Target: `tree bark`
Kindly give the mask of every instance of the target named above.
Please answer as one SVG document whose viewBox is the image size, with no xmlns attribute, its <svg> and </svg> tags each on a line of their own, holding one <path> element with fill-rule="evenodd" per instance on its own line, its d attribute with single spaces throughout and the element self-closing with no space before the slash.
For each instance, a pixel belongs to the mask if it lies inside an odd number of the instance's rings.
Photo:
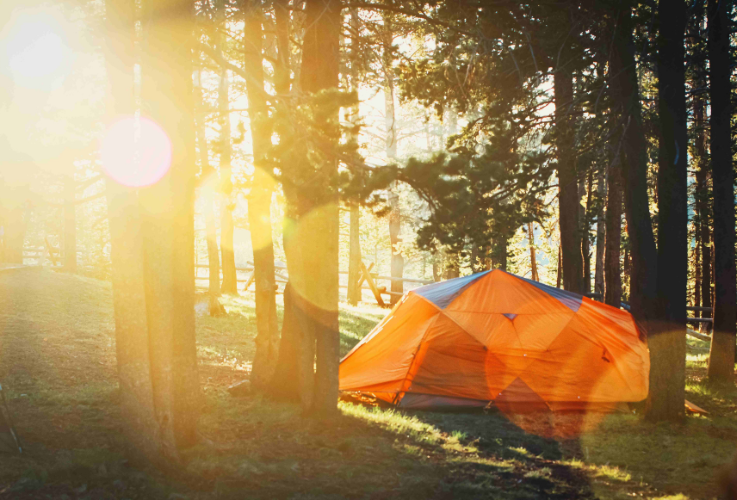
<svg viewBox="0 0 737 500">
<path fill-rule="evenodd" d="M 735 328 L 737 320 L 737 277 L 735 269 L 735 227 L 734 172 L 731 149 L 731 132 L 730 41 L 729 20 L 732 2 L 724 0 L 708 0 L 708 50 L 710 65 L 711 132 L 710 139 L 714 205 L 714 271 L 715 289 L 713 333 L 708 366 L 708 377 L 711 382 L 734 384 L 735 346 Z"/>
<path fill-rule="evenodd" d="M 64 236 L 63 240 L 64 248 L 64 267 L 65 271 L 73 273 L 77 270 L 76 228 L 76 206 L 75 202 L 76 194 L 76 186 L 73 172 L 70 177 L 65 178 L 64 189 Z"/>
<path fill-rule="evenodd" d="M 233 198 L 231 134 L 229 104 L 229 86 L 227 69 L 222 67 L 218 92 L 218 106 L 219 110 L 221 151 L 220 156 L 220 170 L 223 199 L 221 222 L 221 248 L 223 277 L 221 291 L 226 294 L 237 294 L 237 275 L 234 252 L 234 230 L 233 211 L 235 207 L 235 202 Z"/>
<path fill-rule="evenodd" d="M 397 140 L 394 83 L 391 65 L 392 57 L 393 34 L 389 17 L 384 15 L 384 28 L 382 33 L 383 55 L 384 89 L 385 119 L 385 127 L 386 131 L 385 146 L 388 162 L 396 161 L 397 153 Z M 396 183 L 393 184 L 389 192 L 390 213 L 388 218 L 391 250 L 391 256 L 390 277 L 395 278 L 402 278 L 403 274 L 404 260 L 401 247 L 402 239 L 400 235 L 401 229 L 401 215 Z M 397 293 L 403 293 L 403 280 L 391 280 L 391 291 Z M 392 295 L 389 304 L 393 305 L 400 300 L 401 295 Z"/>
<path fill-rule="evenodd" d="M 360 271 L 361 255 L 359 227 L 360 225 L 360 213 L 358 204 L 353 203 L 350 207 L 350 235 L 349 258 L 348 281 L 347 299 L 349 303 L 354 306 L 358 304 L 361 300 L 361 290 L 358 286 L 358 281 L 361 275 Z"/>
<path fill-rule="evenodd" d="M 296 308 L 301 329 L 305 332 L 301 367 L 306 376 L 299 379 L 305 384 L 302 392 L 309 390 L 308 374 L 312 371 L 311 345 L 315 345 L 316 356 L 313 397 L 303 399 L 309 406 L 308 410 L 316 415 L 325 417 L 334 415 L 337 411 L 339 351 L 338 297 L 339 273 L 339 215 L 337 194 L 330 195 L 316 203 L 308 198 L 310 193 L 297 193 L 296 200 L 297 225 L 285 246 L 290 248 L 288 255 L 289 274 L 298 302 Z M 307 0 L 306 5 L 306 21 L 300 78 L 302 90 L 309 94 L 338 88 L 340 40 L 342 20 L 340 2 L 335 0 Z M 337 175 L 337 163 L 328 159 L 319 169 L 327 175 Z"/>
<path fill-rule="evenodd" d="M 193 45 L 193 10 L 189 0 L 148 0 L 144 5 L 144 44 L 142 52 L 142 78 L 141 100 L 151 119 L 158 123 L 167 134 L 171 143 L 171 166 L 166 175 L 157 183 L 140 191 L 140 198 L 143 204 L 144 270 L 146 285 L 146 303 L 155 409 L 167 455 L 176 456 L 176 447 L 191 446 L 196 440 L 196 428 L 200 395 L 197 369 L 194 306 L 194 216 L 195 160 L 195 137 L 193 113 L 192 61 L 190 51 L 182 49 Z"/>
<path fill-rule="evenodd" d="M 563 288 L 576 293 L 584 293 L 583 274 L 583 262 L 581 250 L 581 236 L 579 215 L 579 202 L 575 155 L 574 121 L 571 111 L 573 104 L 573 75 L 570 65 L 563 65 L 557 68 L 554 75 L 555 120 L 555 139 L 558 162 L 559 194 L 559 215 L 561 239 Z"/>
<path fill-rule="evenodd" d="M 608 170 L 606 222 L 606 236 L 604 264 L 605 270 L 605 282 L 604 303 L 619 308 L 622 300 L 622 284 L 620 260 L 621 248 L 622 190 L 623 181 L 621 175 L 620 155 L 617 151 L 612 157 Z"/>
<path fill-rule="evenodd" d="M 276 289 L 271 219 L 271 203 L 274 180 L 270 174 L 266 159 L 271 143 L 271 130 L 268 126 L 268 107 L 264 85 L 262 47 L 263 41 L 262 19 L 263 15 L 259 4 L 251 0 L 244 0 L 244 68 L 250 77 L 246 80 L 248 99 L 248 113 L 251 124 L 254 164 L 253 182 L 248 201 L 249 207 L 248 214 L 252 246 L 253 250 L 257 332 L 256 349 L 251 375 L 252 388 L 263 391 L 274 373 L 278 355 L 279 339 L 275 295 Z"/>
<path fill-rule="evenodd" d="M 697 216 L 697 227 L 699 251 L 700 256 L 699 263 L 700 269 L 699 278 L 699 301 L 696 305 L 709 308 L 713 305 L 711 300 L 712 290 L 712 275 L 711 268 L 712 256 L 711 247 L 709 193 L 708 185 L 709 163 L 707 152 L 707 126 L 705 116 L 705 103 L 703 98 L 695 95 L 693 99 L 694 111 L 694 124 L 695 130 L 694 153 L 697 163 L 695 201 L 695 205 Z M 706 87 L 706 82 L 703 76 L 704 67 L 700 66 L 694 70 L 696 75 L 702 75 L 697 85 Z M 709 312 L 703 317 L 712 317 Z M 710 330 L 708 324 L 706 330 Z"/>
<path fill-rule="evenodd" d="M 684 36 L 686 21 L 686 0 L 660 0 L 658 12 L 660 27 L 658 61 L 658 107 L 661 133 L 657 192 L 659 212 L 658 227 L 658 297 L 664 318 L 659 334 L 650 338 L 651 366 L 651 395 L 648 416 L 656 420 L 683 418 L 683 402 L 685 394 L 686 333 L 686 313 L 688 285 L 688 234 L 687 155 L 688 147 L 686 101 L 685 95 Z"/>
<path fill-rule="evenodd" d="M 534 230 L 534 226 L 532 222 L 528 222 L 528 237 L 530 254 L 531 272 L 531 276 L 533 281 L 539 281 L 536 258 L 535 243 Z"/>
<path fill-rule="evenodd" d="M 610 83 L 613 102 L 623 118 L 622 146 L 622 175 L 624 183 L 624 205 L 632 256 L 632 266 L 630 278 L 630 299 L 632 313 L 642 325 L 649 328 L 649 334 L 655 334 L 655 330 L 648 325 L 648 320 L 657 318 L 656 302 L 657 282 L 657 253 L 650 214 L 647 187 L 647 152 L 646 135 L 643 125 L 632 31 L 631 14 L 629 8 L 622 8 L 619 14 L 618 23 L 613 32 L 613 39 L 610 51 Z"/>
<path fill-rule="evenodd" d="M 362 300 L 362 293 L 358 284 L 361 274 L 361 259 L 362 261 L 360 242 L 360 208 L 358 203 L 353 202 L 349 204 L 350 213 L 349 226 L 349 254 L 347 299 L 349 304 L 355 306 Z M 358 92 L 358 65 L 361 55 L 359 49 L 359 29 L 358 9 L 350 8 L 351 42 L 350 65 L 350 84 L 352 91 Z M 357 126 L 359 119 L 359 105 L 354 105 L 350 111 L 350 120 L 353 127 Z M 357 137 L 352 138 L 357 141 Z"/>
<path fill-rule="evenodd" d="M 599 209 L 597 215 L 596 247 L 595 254 L 595 267 L 594 290 L 595 293 L 601 294 L 601 300 L 604 300 L 605 283 L 604 282 L 606 225 L 605 218 L 605 200 L 607 196 L 606 168 L 599 168 L 597 175 L 597 195 L 599 199 Z"/>
<path fill-rule="evenodd" d="M 581 241 L 583 261 L 583 269 L 584 273 L 583 280 L 583 289 L 585 295 L 591 293 L 591 254 L 590 249 L 591 245 L 590 238 L 590 227 L 589 218 L 592 207 L 593 185 L 593 170 L 590 168 L 587 176 L 587 194 L 586 205 L 583 210 L 582 223 L 582 236 Z"/>
<path fill-rule="evenodd" d="M 196 120 L 197 138 L 201 166 L 200 195 L 202 202 L 205 223 L 206 241 L 208 257 L 208 268 L 209 286 L 208 290 L 209 300 L 209 315 L 214 316 L 222 315 L 225 311 L 219 300 L 221 294 L 220 287 L 220 258 L 217 240 L 217 227 L 214 209 L 214 190 L 216 182 L 216 173 L 214 168 L 210 165 L 205 123 L 204 102 L 200 80 L 200 72 L 194 74 L 197 80 L 195 89 L 197 97 L 196 104 L 200 105 L 201 118 Z"/>
<path fill-rule="evenodd" d="M 146 317 L 146 306 L 140 207 L 136 191 L 107 178 L 106 185 L 110 230 L 114 316 L 115 322 L 117 367 L 120 389 L 121 420 L 124 424 L 123 433 L 133 452 L 151 460 L 159 459 L 162 446 L 159 427 L 154 410 L 153 387 L 151 381 L 148 327 Z M 135 3 L 131 0 L 106 0 L 106 34 L 104 52 L 108 86 L 106 104 L 108 121 L 133 116 L 135 111 L 134 90 L 134 50 Z"/>
</svg>

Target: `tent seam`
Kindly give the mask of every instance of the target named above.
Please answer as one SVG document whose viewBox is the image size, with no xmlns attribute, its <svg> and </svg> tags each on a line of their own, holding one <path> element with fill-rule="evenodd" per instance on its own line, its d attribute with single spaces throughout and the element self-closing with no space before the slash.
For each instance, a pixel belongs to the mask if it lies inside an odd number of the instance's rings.
<svg viewBox="0 0 737 500">
<path fill-rule="evenodd" d="M 422 345 L 426 338 L 428 333 L 435 323 L 440 316 L 438 313 L 431 321 L 424 333 L 413 355 L 406 374 L 401 385 L 399 390 L 395 396 L 395 400 L 401 393 L 405 393 L 408 391 L 403 388 L 407 385 L 408 380 L 410 383 L 412 383 L 414 379 L 410 380 L 409 375 L 412 369 L 415 364 L 417 355 L 421 349 Z M 399 405 L 399 401 L 395 401 L 395 405 Z M 439 310 L 440 314 L 443 312 Z"/>
</svg>

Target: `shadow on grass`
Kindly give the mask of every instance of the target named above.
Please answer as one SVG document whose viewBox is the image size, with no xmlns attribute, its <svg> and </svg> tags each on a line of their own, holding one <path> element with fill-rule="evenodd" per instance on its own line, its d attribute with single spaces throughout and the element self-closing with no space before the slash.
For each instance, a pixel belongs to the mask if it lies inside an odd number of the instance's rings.
<svg viewBox="0 0 737 500">
<path fill-rule="evenodd" d="M 564 458 L 578 453 L 580 444 L 576 438 L 561 442 L 527 432 L 510 421 L 501 413 L 482 413 L 429 412 L 415 411 L 412 415 L 446 434 L 457 438 L 463 446 L 478 449 L 478 458 L 500 460 L 508 465 L 508 469 L 499 474 L 497 484 L 503 489 L 514 488 L 514 498 L 594 498 L 587 476 L 580 469 L 564 464 Z M 469 483 L 483 481 L 483 471 L 468 467 Z M 466 459 L 467 465 L 472 465 L 476 460 Z"/>
</svg>

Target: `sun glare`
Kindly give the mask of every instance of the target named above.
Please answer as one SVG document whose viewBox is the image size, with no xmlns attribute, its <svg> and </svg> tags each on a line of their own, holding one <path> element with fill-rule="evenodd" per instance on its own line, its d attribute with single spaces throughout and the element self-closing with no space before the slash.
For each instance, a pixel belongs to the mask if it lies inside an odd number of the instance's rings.
<svg viewBox="0 0 737 500">
<path fill-rule="evenodd" d="M 100 151 L 103 169 L 110 178 L 123 185 L 131 187 L 144 187 L 154 184 L 164 177 L 171 165 L 172 153 L 171 143 L 165 131 L 151 119 L 145 118 L 138 120 L 134 117 L 126 117 L 115 122 L 108 128 L 102 141 Z"/>
<path fill-rule="evenodd" d="M 47 13 L 23 12 L 13 17 L 0 36 L 1 57 L 6 60 L 11 79 L 17 86 L 35 90 L 50 91 L 60 87 L 71 71 L 74 59 L 74 53 L 67 43 L 65 31 L 61 24 L 54 16 Z"/>
</svg>

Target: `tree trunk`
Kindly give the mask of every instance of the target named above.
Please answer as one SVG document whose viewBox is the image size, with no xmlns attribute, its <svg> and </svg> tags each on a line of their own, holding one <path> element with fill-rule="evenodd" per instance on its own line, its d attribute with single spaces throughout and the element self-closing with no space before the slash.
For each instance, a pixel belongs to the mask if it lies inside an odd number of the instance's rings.
<svg viewBox="0 0 737 500">
<path fill-rule="evenodd" d="M 708 0 L 708 49 L 710 65 L 711 132 L 710 137 L 714 206 L 714 275 L 715 279 L 714 322 L 708 368 L 708 375 L 710 382 L 734 384 L 735 346 L 735 328 L 737 320 L 737 277 L 735 267 L 735 225 L 734 174 L 731 149 L 731 131 L 730 42 L 729 17 L 732 3 L 724 0 Z"/>
<path fill-rule="evenodd" d="M 362 261 L 360 242 L 360 208 L 358 203 L 353 202 L 348 204 L 350 212 L 349 227 L 349 254 L 347 299 L 349 304 L 355 306 L 362 300 L 362 293 L 358 284 L 361 274 L 361 259 Z M 351 8 L 350 13 L 351 39 L 350 66 L 350 87 L 352 91 L 358 92 L 358 66 L 360 62 L 360 27 L 357 8 Z M 350 110 L 350 124 L 355 127 L 359 124 L 359 105 L 355 105 Z M 357 133 L 351 139 L 358 140 Z"/>
<path fill-rule="evenodd" d="M 119 184 L 108 177 L 106 184 L 111 244 L 113 298 L 116 340 L 117 367 L 120 389 L 121 418 L 124 436 L 136 453 L 153 460 L 158 459 L 162 446 L 159 427 L 154 410 L 153 388 L 151 381 L 148 327 L 146 317 L 145 283 L 143 261 L 143 238 L 140 229 L 140 206 L 134 189 Z M 134 93 L 134 48 L 135 4 L 127 0 L 106 0 L 106 34 L 104 52 L 108 86 L 106 107 L 108 119 L 112 121 L 122 116 L 132 116 L 135 110 Z"/>
<path fill-rule="evenodd" d="M 557 265 L 556 282 L 556 286 L 557 288 L 561 288 L 562 282 L 562 252 L 561 245 L 559 245 L 558 252 Z"/>
<path fill-rule="evenodd" d="M 75 202 L 76 186 L 73 173 L 70 177 L 65 178 L 64 189 L 64 236 L 63 240 L 64 248 L 64 267 L 65 271 L 73 273 L 77 270 L 76 230 L 76 206 Z"/>
<path fill-rule="evenodd" d="M 712 274 L 711 270 L 712 254 L 711 249 L 709 193 L 707 181 L 709 174 L 709 162 L 707 152 L 707 139 L 704 98 L 700 96 L 694 96 L 693 100 L 694 110 L 694 126 L 695 130 L 694 153 L 697 162 L 695 200 L 695 206 L 697 217 L 696 225 L 697 237 L 697 243 L 699 247 L 699 269 L 698 297 L 697 306 L 710 308 L 712 304 L 711 297 Z M 705 69 L 700 65 L 693 71 L 698 78 L 696 85 L 700 87 L 706 87 L 706 82 L 703 73 Z M 705 313 L 702 317 L 714 317 L 709 313 Z M 705 325 L 709 331 L 709 325 Z"/>
<path fill-rule="evenodd" d="M 460 268 L 459 255 L 456 253 L 452 253 L 454 254 L 447 255 L 445 260 L 444 279 L 451 279 L 458 278 L 460 274 Z"/>
<path fill-rule="evenodd" d="M 693 250 L 694 285 L 694 299 L 693 304 L 698 307 L 700 306 L 701 302 L 701 248 L 700 237 L 698 229 L 698 224 L 695 224 L 695 244 Z M 697 318 L 701 317 L 701 311 L 694 311 L 693 316 Z M 702 316 L 705 318 L 710 317 L 708 314 Z M 699 326 L 699 330 L 701 330 L 700 325 Z"/>
<path fill-rule="evenodd" d="M 197 140 L 199 147 L 200 163 L 201 167 L 200 194 L 202 202 L 205 225 L 206 239 L 208 258 L 208 268 L 209 286 L 208 290 L 209 300 L 209 315 L 218 316 L 224 314 L 224 307 L 219 303 L 220 291 L 220 258 L 217 240 L 217 227 L 214 209 L 214 189 L 216 181 L 216 173 L 214 168 L 210 165 L 206 135 L 204 103 L 200 81 L 200 72 L 195 75 L 197 82 L 195 90 L 197 97 L 197 104 L 201 106 L 200 112 L 201 116 L 195 123 L 197 130 Z"/>
<path fill-rule="evenodd" d="M 581 241 L 582 245 L 583 267 L 584 274 L 583 279 L 583 293 L 588 295 L 591 291 L 591 254 L 590 249 L 591 245 L 590 238 L 590 227 L 589 218 L 592 207 L 593 183 L 593 170 L 590 168 L 587 177 L 587 194 L 586 205 L 583 210 L 582 223 L 582 236 Z"/>
<path fill-rule="evenodd" d="M 223 195 L 223 200 L 221 222 L 221 246 L 223 279 L 221 289 L 222 293 L 229 294 L 237 294 L 237 275 L 234 252 L 234 232 L 233 211 L 236 205 L 233 196 L 232 171 L 231 164 L 231 134 L 229 104 L 229 87 L 227 69 L 223 68 L 221 72 L 218 94 L 218 105 L 219 109 L 221 150 L 220 155 L 220 171 Z"/>
<path fill-rule="evenodd" d="M 402 246 L 402 238 L 399 233 L 401 229 L 401 214 L 399 204 L 399 197 L 396 191 L 396 183 L 393 189 L 389 193 L 390 212 L 389 217 L 389 228 L 391 248 L 391 278 L 402 278 L 403 274 L 404 260 Z M 403 294 L 403 281 L 399 280 L 391 280 L 391 291 L 397 293 Z M 390 304 L 393 305 L 400 300 L 401 295 L 391 295 Z"/>
<path fill-rule="evenodd" d="M 604 301 L 604 263 L 606 230 L 605 215 L 605 205 L 604 201 L 607 195 L 606 172 L 605 168 L 599 168 L 597 175 L 597 195 L 599 199 L 599 209 L 597 215 L 596 247 L 595 254 L 595 267 L 594 290 L 595 293 L 601 294 L 601 300 Z"/>
<path fill-rule="evenodd" d="M 299 244 L 302 265 L 295 266 L 298 275 L 293 275 L 291 265 L 289 269 L 290 277 L 303 302 L 296 307 L 302 316 L 300 323 L 307 341 L 302 347 L 308 355 L 301 357 L 308 362 L 304 367 L 305 372 L 311 372 L 312 361 L 308 358 L 313 337 L 316 341 L 315 392 L 310 410 L 318 416 L 331 416 L 337 412 L 339 352 L 338 295 L 339 285 L 339 211 L 337 195 L 331 195 L 316 205 L 308 199 L 309 193 L 299 193 L 297 229 L 291 237 L 292 255 L 296 254 L 294 246 Z M 340 2 L 333 0 L 306 0 L 306 28 L 304 36 L 301 75 L 301 89 L 308 94 L 338 88 L 340 41 L 342 21 Z M 331 160 L 326 160 L 327 164 L 319 166 L 325 174 L 337 175 L 337 164 Z M 314 238 L 318 233 L 321 238 Z"/>
<path fill-rule="evenodd" d="M 350 235 L 349 258 L 348 281 L 347 299 L 349 303 L 354 306 L 358 304 L 362 299 L 360 286 L 358 288 L 358 281 L 361 275 L 360 267 L 361 259 L 360 236 L 359 232 L 360 218 L 360 213 L 358 204 L 354 203 L 350 205 Z"/>
<path fill-rule="evenodd" d="M 619 308 L 622 300 L 622 283 L 620 262 L 621 248 L 622 198 L 622 184 L 620 156 L 618 151 L 613 155 L 608 169 L 606 223 L 606 237 L 604 263 L 605 275 L 604 303 Z"/>
<path fill-rule="evenodd" d="M 256 295 L 256 319 L 257 327 L 256 350 L 251 375 L 252 388 L 263 391 L 274 373 L 278 355 L 279 337 L 276 309 L 275 293 L 276 289 L 271 219 L 271 203 L 274 180 L 270 174 L 268 164 L 265 160 L 271 145 L 271 131 L 268 125 L 268 108 L 264 86 L 262 47 L 262 13 L 260 5 L 250 0 L 244 0 L 244 68 L 250 77 L 246 80 L 248 99 L 248 111 L 251 124 L 254 164 L 255 169 L 252 186 L 248 201 L 249 207 L 248 214 L 254 261 L 254 272 Z"/>
<path fill-rule="evenodd" d="M 144 6 L 144 44 L 142 52 L 142 78 L 141 100 L 150 117 L 164 129 L 171 143 L 171 165 L 167 174 L 157 183 L 139 191 L 143 207 L 144 269 L 146 284 L 146 302 L 154 402 L 166 454 L 176 456 L 176 447 L 194 445 L 200 393 L 199 389 L 195 340 L 194 293 L 194 199 L 195 177 L 195 138 L 193 112 L 192 62 L 190 52 L 181 48 L 192 46 L 193 14 L 190 0 L 149 0 Z"/>
<path fill-rule="evenodd" d="M 686 101 L 685 95 L 684 36 L 686 21 L 686 0 L 660 0 L 658 12 L 660 27 L 658 62 L 658 107 L 661 133 L 657 192 L 659 212 L 658 227 L 658 296 L 664 317 L 659 334 L 650 338 L 651 364 L 651 387 L 656 390 L 651 393 L 648 417 L 657 420 L 684 418 L 683 402 L 685 395 L 686 331 L 686 313 L 688 285 L 688 234 L 687 155 L 688 147 Z"/>
<path fill-rule="evenodd" d="M 312 385 L 308 390 L 301 390 L 300 381 L 305 375 L 310 383 L 314 382 L 312 365 L 309 372 L 301 377 L 298 369 L 300 358 L 310 358 L 314 364 L 314 339 L 303 349 L 303 333 L 300 327 L 294 289 L 290 281 L 285 287 L 283 292 L 284 310 L 281 336 L 276 367 L 270 385 L 270 393 L 277 399 L 285 401 L 301 402 L 306 409 L 310 405 L 313 389 Z M 274 67 L 274 79 L 277 96 L 276 112 L 287 117 L 289 112 L 288 97 L 291 88 L 290 63 L 290 42 L 289 38 L 290 26 L 290 14 L 288 0 L 274 0 L 274 17 L 277 47 L 277 55 Z M 285 252 L 287 256 L 287 263 L 290 280 L 293 273 L 301 273 L 301 256 L 297 247 L 292 251 L 289 241 L 290 233 L 288 226 L 283 235 Z M 292 201 L 296 196 L 290 196 L 289 190 L 285 187 L 285 196 Z M 293 206 L 287 205 L 288 217 L 292 217 Z M 276 129 L 277 134 L 285 135 L 287 131 Z M 300 271 L 296 270 L 299 263 Z"/>
<path fill-rule="evenodd" d="M 622 139 L 623 148 L 622 175 L 624 183 L 624 200 L 628 234 L 631 246 L 632 262 L 630 281 L 630 298 L 632 313 L 642 325 L 649 328 L 649 334 L 654 335 L 656 331 L 648 325 L 648 320 L 658 318 L 658 312 L 655 306 L 657 287 L 657 253 L 650 215 L 647 188 L 647 150 L 646 135 L 643 125 L 632 31 L 631 13 L 628 8 L 622 8 L 619 14 L 619 23 L 614 29 L 610 55 L 610 81 L 613 101 L 624 120 Z M 659 392 L 661 388 L 652 388 Z"/>
<path fill-rule="evenodd" d="M 267 394 L 276 400 L 295 403 L 300 402 L 300 388 L 297 382 L 306 375 L 308 380 L 312 380 L 312 366 L 308 374 L 299 374 L 299 363 L 301 355 L 300 348 L 302 344 L 302 334 L 297 316 L 298 312 L 294 303 L 296 299 L 291 284 L 287 283 L 284 289 L 283 296 L 284 309 L 282 328 L 278 354 L 278 359 L 273 377 L 270 384 L 270 389 Z M 312 353 L 314 359 L 314 349 Z"/>
<path fill-rule="evenodd" d="M 396 161 L 397 153 L 397 136 L 394 97 L 394 83 L 391 65 L 392 55 L 393 36 L 390 19 L 385 14 L 384 19 L 384 28 L 382 34 L 383 54 L 384 90 L 385 118 L 385 125 L 386 131 L 385 146 L 388 162 Z M 403 278 L 404 259 L 401 246 L 402 240 L 401 233 L 401 215 L 396 183 L 393 184 L 389 192 L 390 213 L 388 218 L 391 250 L 391 262 L 390 277 L 395 278 Z M 391 280 L 391 292 L 403 294 L 403 282 L 399 280 Z M 392 295 L 389 304 L 393 305 L 400 300 L 401 295 Z"/>
<path fill-rule="evenodd" d="M 581 226 L 579 218 L 579 202 L 575 155 L 574 121 L 571 111 L 573 104 L 573 77 L 570 65 L 564 65 L 557 68 L 554 77 L 555 117 L 555 139 L 558 162 L 559 194 L 559 215 L 561 239 L 563 285 L 566 290 L 578 293 L 584 293 L 583 276 L 583 263 L 581 251 Z"/>
<path fill-rule="evenodd" d="M 528 224 L 528 237 L 530 253 L 531 273 L 532 280 L 539 281 L 536 258 L 535 245 L 534 229 L 534 225 L 531 221 Z"/>
</svg>

